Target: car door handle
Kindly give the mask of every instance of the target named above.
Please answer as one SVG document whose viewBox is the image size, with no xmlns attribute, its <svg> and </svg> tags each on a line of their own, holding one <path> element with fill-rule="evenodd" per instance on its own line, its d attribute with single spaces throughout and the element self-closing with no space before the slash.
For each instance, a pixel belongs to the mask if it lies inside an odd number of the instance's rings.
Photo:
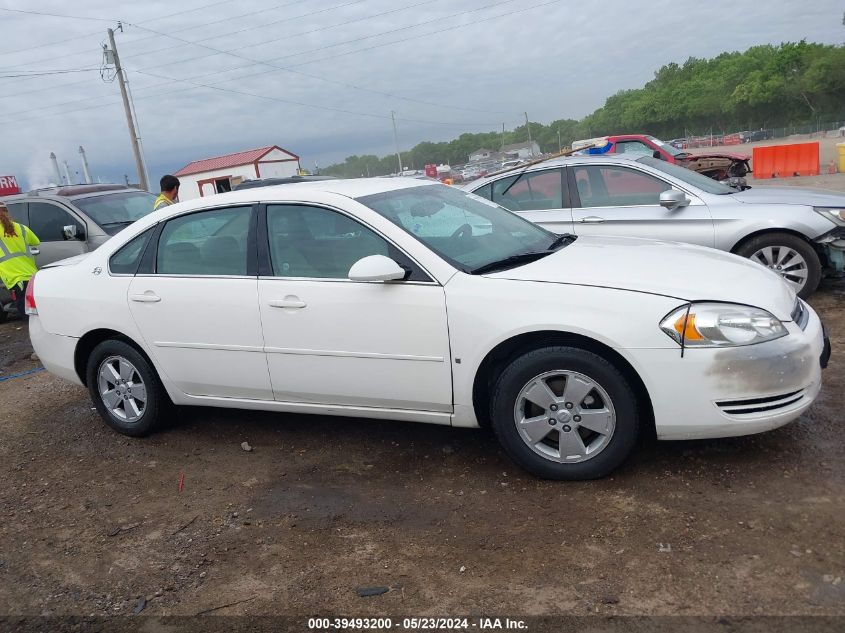
<svg viewBox="0 0 845 633">
<path fill-rule="evenodd" d="M 290 297 L 280 300 L 273 300 L 269 301 L 269 306 L 277 308 L 299 309 L 304 308 L 307 306 L 306 302 L 294 297 Z"/>
<path fill-rule="evenodd" d="M 579 220 L 580 223 L 591 224 L 597 224 L 604 223 L 605 219 L 600 217 L 594 216 L 588 216 Z"/>
<path fill-rule="evenodd" d="M 133 294 L 129 297 L 132 301 L 139 302 L 153 303 L 161 301 L 161 298 L 153 293 L 149 292 L 142 294 Z"/>
</svg>

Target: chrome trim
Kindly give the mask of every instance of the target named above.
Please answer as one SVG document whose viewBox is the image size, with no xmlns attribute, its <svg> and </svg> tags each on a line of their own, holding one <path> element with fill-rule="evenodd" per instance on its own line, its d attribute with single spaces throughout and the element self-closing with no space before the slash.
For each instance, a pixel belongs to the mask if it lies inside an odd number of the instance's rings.
<svg viewBox="0 0 845 633">
<path fill-rule="evenodd" d="M 198 343 L 188 343 L 164 341 L 156 341 L 152 344 L 157 347 L 168 348 L 193 349 L 220 351 L 260 352 L 265 352 L 264 347 L 241 345 L 212 344 Z"/>
<path fill-rule="evenodd" d="M 322 356 L 355 358 L 389 360 L 395 360 L 429 362 L 437 362 L 442 363 L 446 360 L 442 357 L 409 355 L 387 354 L 362 352 L 327 350 L 319 350 L 288 348 L 264 347 L 266 353 L 271 354 L 304 355 L 302 356 Z"/>
<path fill-rule="evenodd" d="M 731 416 L 743 416 L 764 413 L 773 413 L 781 409 L 785 409 L 804 400 L 808 388 L 803 388 L 798 390 L 778 395 L 734 400 L 716 401 L 715 405 L 724 413 Z"/>
<path fill-rule="evenodd" d="M 359 281 L 346 278 L 326 278 L 294 277 L 266 276 L 259 276 L 257 280 L 264 281 L 268 281 L 285 282 L 289 281 L 298 282 L 317 282 L 338 283 L 373 284 L 396 285 L 404 286 L 409 285 L 435 286 L 442 287 L 437 281 L 405 281 L 401 280 L 385 282 L 373 281 Z"/>
</svg>

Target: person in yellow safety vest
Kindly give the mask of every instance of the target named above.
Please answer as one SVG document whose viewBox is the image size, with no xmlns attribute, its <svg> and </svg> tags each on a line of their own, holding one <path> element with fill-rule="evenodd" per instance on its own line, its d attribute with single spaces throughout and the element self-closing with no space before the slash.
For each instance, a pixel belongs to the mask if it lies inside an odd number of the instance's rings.
<svg viewBox="0 0 845 633">
<path fill-rule="evenodd" d="M 39 238 L 28 228 L 13 221 L 6 206 L 0 201 L 0 278 L 7 289 L 11 291 L 21 318 L 25 319 L 25 296 L 27 285 L 37 270 L 34 258 L 28 249 L 39 246 L 40 242 Z"/>
<path fill-rule="evenodd" d="M 175 176 L 167 174 L 160 179 L 160 188 L 161 192 L 154 202 L 154 212 L 160 209 L 173 204 L 178 201 L 178 193 L 180 182 Z"/>
</svg>

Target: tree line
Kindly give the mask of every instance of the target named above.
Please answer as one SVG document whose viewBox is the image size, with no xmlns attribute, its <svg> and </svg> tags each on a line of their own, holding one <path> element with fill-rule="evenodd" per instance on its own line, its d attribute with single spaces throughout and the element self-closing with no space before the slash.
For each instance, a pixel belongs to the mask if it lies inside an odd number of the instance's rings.
<svg viewBox="0 0 845 633">
<path fill-rule="evenodd" d="M 689 58 L 684 64 L 670 63 L 656 71 L 653 79 L 638 89 L 623 90 L 608 98 L 602 107 L 580 120 L 560 119 L 547 124 L 530 122 L 530 134 L 544 152 L 553 152 L 575 140 L 611 134 L 646 133 L 669 139 L 689 134 L 726 133 L 750 129 L 773 128 L 804 123 L 845 119 L 845 47 L 801 42 L 755 46 L 743 52 L 727 52 L 710 59 Z M 403 166 L 418 169 L 429 163 L 464 164 L 471 152 L 482 147 L 495 150 L 503 145 L 527 141 L 529 132 L 523 125 L 505 132 L 465 133 L 448 142 L 422 142 L 402 154 Z M 391 154 L 380 158 L 374 155 L 350 156 L 343 162 L 324 168 L 323 173 L 344 177 L 374 176 L 395 173 L 398 168 L 396 156 Z"/>
</svg>

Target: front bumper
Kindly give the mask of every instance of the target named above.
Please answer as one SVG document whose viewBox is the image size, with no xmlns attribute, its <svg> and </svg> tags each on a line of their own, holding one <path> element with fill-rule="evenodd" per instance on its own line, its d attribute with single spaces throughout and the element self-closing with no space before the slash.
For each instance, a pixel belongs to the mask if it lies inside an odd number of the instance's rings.
<svg viewBox="0 0 845 633">
<path fill-rule="evenodd" d="M 830 355 L 830 348 L 820 320 L 814 311 L 808 306 L 809 317 L 804 330 L 793 322 L 785 323 L 790 334 L 777 340 L 750 346 L 719 349 L 686 348 L 684 357 L 680 359 L 680 350 L 635 350 L 637 367 L 651 397 L 658 439 L 673 440 L 737 436 L 761 432 L 782 426 L 798 418 L 815 400 L 821 388 L 821 371 Z"/>
</svg>

